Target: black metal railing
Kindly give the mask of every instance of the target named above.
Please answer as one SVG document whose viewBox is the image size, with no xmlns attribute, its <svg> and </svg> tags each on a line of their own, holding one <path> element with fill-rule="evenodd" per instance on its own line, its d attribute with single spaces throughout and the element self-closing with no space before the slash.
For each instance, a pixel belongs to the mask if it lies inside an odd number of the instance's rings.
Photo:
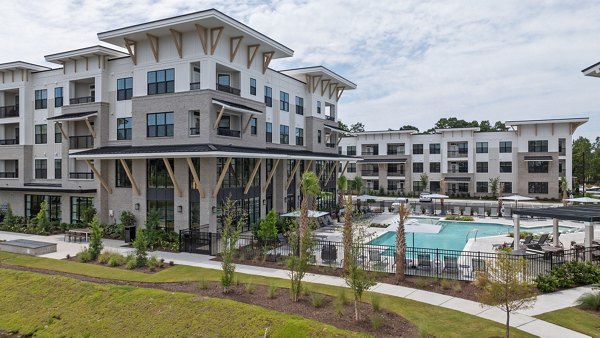
<svg viewBox="0 0 600 338">
<path fill-rule="evenodd" d="M 448 158 L 449 157 L 457 158 L 468 157 L 468 152 L 462 151 L 448 151 L 447 154 Z"/>
<path fill-rule="evenodd" d="M 93 172 L 70 172 L 69 175 L 70 179 L 93 179 L 94 177 L 94 176 Z"/>
<path fill-rule="evenodd" d="M 200 88 L 200 84 L 202 83 L 198 82 L 194 82 L 190 83 L 190 90 L 199 90 Z"/>
<path fill-rule="evenodd" d="M 236 95 L 240 96 L 240 89 L 235 88 L 227 85 L 223 85 L 218 83 L 216 83 L 216 89 L 219 91 L 225 92 Z"/>
<path fill-rule="evenodd" d="M 325 119 L 331 121 L 335 121 L 335 116 L 333 116 L 325 115 Z"/>
<path fill-rule="evenodd" d="M 379 172 L 376 170 L 361 170 L 361 175 L 364 176 L 379 176 Z"/>
<path fill-rule="evenodd" d="M 241 134 L 242 133 L 238 130 L 234 130 L 226 128 L 218 128 L 217 130 L 217 134 L 221 136 L 235 137 L 239 138 Z"/>
<path fill-rule="evenodd" d="M 95 97 L 93 96 L 85 96 L 87 97 L 83 97 L 71 98 L 69 102 L 71 103 L 69 104 L 77 104 L 90 103 L 95 102 Z"/>
<path fill-rule="evenodd" d="M 16 172 L 0 172 L 0 178 L 18 178 L 18 173 Z"/>
<path fill-rule="evenodd" d="M 190 135 L 199 135 L 200 133 L 200 128 L 198 127 L 193 127 L 191 128 L 190 129 Z"/>
<path fill-rule="evenodd" d="M 85 135 L 87 136 L 73 136 L 69 137 L 70 143 L 70 149 L 86 149 L 93 148 L 94 144 L 94 140 L 93 136 L 89 135 Z"/>
<path fill-rule="evenodd" d="M 0 118 L 4 118 L 17 117 L 19 116 L 19 106 L 17 105 L 13 105 L 11 106 L 4 106 L 0 107 Z"/>
<path fill-rule="evenodd" d="M 0 145 L 17 145 L 19 144 L 19 140 L 17 139 L 0 139 Z"/>
<path fill-rule="evenodd" d="M 405 171 L 388 171 L 387 173 L 387 177 L 388 176 L 394 177 L 405 176 Z"/>
</svg>

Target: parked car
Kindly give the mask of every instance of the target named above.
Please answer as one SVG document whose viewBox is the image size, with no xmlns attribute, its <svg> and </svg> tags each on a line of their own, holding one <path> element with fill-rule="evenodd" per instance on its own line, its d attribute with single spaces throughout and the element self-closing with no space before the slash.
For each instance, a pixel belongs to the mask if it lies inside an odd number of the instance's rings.
<svg viewBox="0 0 600 338">
<path fill-rule="evenodd" d="M 432 194 L 429 192 L 421 192 L 419 196 L 419 202 L 431 202 L 432 200 L 429 196 Z"/>
<path fill-rule="evenodd" d="M 396 198 L 391 205 L 391 206 L 389 209 L 390 212 L 393 212 L 398 211 L 401 204 L 408 204 L 409 202 L 408 198 Z"/>
</svg>

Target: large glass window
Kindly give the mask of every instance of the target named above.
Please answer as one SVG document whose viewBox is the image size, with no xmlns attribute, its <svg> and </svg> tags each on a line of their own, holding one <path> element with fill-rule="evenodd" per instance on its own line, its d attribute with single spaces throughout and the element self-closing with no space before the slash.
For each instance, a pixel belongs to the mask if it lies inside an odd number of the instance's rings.
<svg viewBox="0 0 600 338">
<path fill-rule="evenodd" d="M 268 143 L 272 143 L 272 123 L 270 122 L 266 122 L 266 142 Z"/>
<path fill-rule="evenodd" d="M 317 101 L 317 114 L 321 114 L 321 101 Z"/>
<path fill-rule="evenodd" d="M 117 80 L 117 101 L 130 100 L 132 97 L 133 79 L 132 77 L 128 77 L 126 78 L 122 78 Z"/>
<path fill-rule="evenodd" d="M 323 131 L 319 130 L 317 132 L 317 142 L 320 144 L 322 141 L 322 132 Z"/>
<path fill-rule="evenodd" d="M 421 181 L 413 181 L 413 192 L 417 192 L 415 193 L 422 192 L 423 190 L 423 188 L 421 184 Z"/>
<path fill-rule="evenodd" d="M 502 182 L 501 185 L 501 187 L 503 187 L 502 193 L 512 193 L 512 182 Z"/>
<path fill-rule="evenodd" d="M 62 107 L 63 105 L 63 87 L 55 87 L 54 92 L 55 101 L 54 104 L 55 107 Z"/>
<path fill-rule="evenodd" d="M 93 206 L 93 197 L 85 197 L 71 196 L 71 224 L 75 224 L 82 223 L 82 218 L 84 210 Z"/>
<path fill-rule="evenodd" d="M 256 79 L 252 78 L 250 78 L 250 94 L 252 95 L 256 95 L 256 90 L 257 86 Z"/>
<path fill-rule="evenodd" d="M 60 159 L 55 159 L 54 162 L 54 168 L 55 172 L 54 177 L 56 179 L 62 179 L 62 160 Z"/>
<path fill-rule="evenodd" d="M 35 109 L 46 109 L 47 107 L 47 92 L 46 88 L 41 90 L 35 90 Z"/>
<path fill-rule="evenodd" d="M 131 116 L 126 118 L 118 118 L 117 121 L 117 140 L 131 140 L 132 138 L 132 120 Z"/>
<path fill-rule="evenodd" d="M 265 86 L 264 89 L 265 90 L 264 99 L 265 105 L 268 107 L 272 107 L 272 88 L 267 86 Z"/>
<path fill-rule="evenodd" d="M 285 92 L 281 91 L 280 92 L 280 110 L 283 111 L 289 111 L 289 94 Z"/>
<path fill-rule="evenodd" d="M 305 145 L 304 144 L 304 133 L 302 128 L 296 128 L 296 134 L 295 132 L 296 138 L 296 145 L 301 146 Z"/>
<path fill-rule="evenodd" d="M 441 152 L 441 145 L 438 143 L 432 143 L 434 144 L 429 144 L 429 150 L 430 154 L 440 154 Z"/>
<path fill-rule="evenodd" d="M 162 137 L 173 136 L 174 132 L 173 112 L 165 112 L 161 113 L 153 113 L 147 114 L 147 137 Z"/>
<path fill-rule="evenodd" d="M 388 144 L 387 145 L 387 155 L 404 155 L 405 151 L 405 144 L 403 143 L 390 143 Z"/>
<path fill-rule="evenodd" d="M 46 179 L 47 177 L 47 160 L 45 159 L 35 159 L 34 166 L 35 164 L 35 178 L 38 179 Z"/>
<path fill-rule="evenodd" d="M 303 115 L 304 101 L 304 99 L 300 97 L 296 96 L 295 99 L 296 110 L 296 114 L 301 115 Z"/>
<path fill-rule="evenodd" d="M 45 124 L 41 124 L 39 125 L 35 125 L 35 144 L 46 144 L 47 142 L 47 125 Z"/>
<path fill-rule="evenodd" d="M 549 171 L 549 162 L 545 161 L 529 161 L 528 164 L 528 172 L 531 173 L 548 173 Z"/>
<path fill-rule="evenodd" d="M 430 173 L 440 173 L 441 171 L 441 163 L 439 162 L 430 162 Z"/>
<path fill-rule="evenodd" d="M 356 163 L 349 163 L 347 168 L 347 172 L 350 173 L 356 173 L 357 168 Z"/>
<path fill-rule="evenodd" d="M 347 146 L 347 155 L 350 156 L 355 156 L 356 154 L 356 146 Z"/>
<path fill-rule="evenodd" d="M 413 165 L 413 173 L 423 173 L 423 163 L 421 162 L 414 162 Z"/>
<path fill-rule="evenodd" d="M 548 182 L 529 182 L 528 185 L 528 193 L 533 194 L 548 194 Z"/>
<path fill-rule="evenodd" d="M 127 174 L 125 169 L 120 160 L 115 160 L 115 186 L 118 187 L 131 187 L 132 185 Z M 132 160 L 130 159 L 126 159 L 125 161 L 129 169 L 131 170 L 132 166 Z"/>
<path fill-rule="evenodd" d="M 479 181 L 481 182 L 476 182 L 476 192 L 481 193 L 488 193 L 488 182 L 484 181 Z"/>
<path fill-rule="evenodd" d="M 500 141 L 499 144 L 499 152 L 502 153 L 512 153 L 512 141 Z"/>
<path fill-rule="evenodd" d="M 476 153 L 488 153 L 488 142 L 476 142 Z"/>
<path fill-rule="evenodd" d="M 500 164 L 499 169 L 500 173 L 512 173 L 512 162 L 500 162 Z"/>
<path fill-rule="evenodd" d="M 488 162 L 476 162 L 476 172 L 479 173 L 487 173 L 488 171 Z"/>
<path fill-rule="evenodd" d="M 148 188 L 173 188 L 173 185 L 163 160 L 161 159 L 151 159 L 147 161 L 147 184 Z M 173 159 L 170 159 L 169 162 L 172 169 L 174 170 L 174 164 Z"/>
<path fill-rule="evenodd" d="M 289 127 L 285 125 L 280 125 L 280 144 L 289 144 Z"/>
<path fill-rule="evenodd" d="M 41 203 L 45 200 L 48 204 L 47 216 L 51 221 L 61 221 L 61 196 L 35 195 L 25 195 L 25 217 L 29 218 L 33 218 L 38 214 L 41 209 Z"/>
<path fill-rule="evenodd" d="M 423 154 L 423 144 L 413 144 L 413 154 Z"/>
<path fill-rule="evenodd" d="M 162 159 L 149 159 L 147 162 L 147 212 L 154 209 L 158 212 L 161 226 L 171 230 L 174 228 L 174 191 L 172 182 L 164 162 Z M 169 159 L 168 161 L 171 168 L 175 170 L 173 159 Z"/>
<path fill-rule="evenodd" d="M 257 135 L 257 118 L 251 118 L 250 123 L 250 127 L 251 135 Z"/>
<path fill-rule="evenodd" d="M 548 140 L 535 140 L 533 141 L 528 141 L 528 152 L 548 152 Z"/>
<path fill-rule="evenodd" d="M 55 137 L 54 142 L 57 143 L 57 144 L 62 143 L 62 134 L 60 130 L 60 127 L 58 123 L 55 123 L 54 125 L 55 133 Z"/>
<path fill-rule="evenodd" d="M 174 93 L 174 82 L 175 70 L 172 68 L 163 70 L 151 71 L 147 73 L 147 95 L 151 95 L 169 93 Z"/>
</svg>

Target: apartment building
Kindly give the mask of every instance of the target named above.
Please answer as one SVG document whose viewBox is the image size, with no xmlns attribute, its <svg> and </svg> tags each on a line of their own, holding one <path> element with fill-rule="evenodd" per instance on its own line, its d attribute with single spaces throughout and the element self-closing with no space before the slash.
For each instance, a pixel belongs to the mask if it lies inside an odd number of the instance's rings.
<svg viewBox="0 0 600 338">
<path fill-rule="evenodd" d="M 300 207 L 300 174 L 311 169 L 319 175 L 323 191 L 332 193 L 318 197 L 319 206 L 325 210 L 335 204 L 335 169 L 347 158 L 336 151 L 343 132 L 337 128 L 338 104 L 343 92 L 357 88 L 354 83 L 322 66 L 278 71 L 268 68 L 271 60 L 292 57 L 291 49 L 216 10 L 212 9 L 99 33 L 99 40 L 123 51 L 99 45 L 45 56 L 46 62 L 58 64 L 54 69 L 22 62 L 0 64 L 0 204 L 10 203 L 15 213 L 30 217 L 36 215 L 43 200 L 49 203 L 51 219 L 69 223 L 78 222 L 82 209 L 93 204 L 103 223 L 116 223 L 123 210 L 133 211 L 139 224 L 143 224 L 148 210 L 158 209 L 163 226 L 173 230 L 201 228 L 213 231 L 218 229 L 223 202 L 228 196 L 235 200 L 236 210 L 248 216 L 246 230 L 271 208 L 284 212 Z"/>
<path fill-rule="evenodd" d="M 433 134 L 420 134 L 412 130 L 369 131 L 353 134 L 354 137 L 343 138 L 338 149 L 340 154 L 362 157 L 362 161 L 349 162 L 345 175 L 350 179 L 361 175 L 366 190 L 382 191 L 392 194 L 417 194 L 423 190 L 457 196 L 491 196 L 490 179 L 500 178 L 498 189 L 505 194 L 515 194 L 546 199 L 559 197 L 559 184 L 561 177 L 566 177 L 570 189 L 572 185 L 572 136 L 577 127 L 587 122 L 588 118 L 560 119 L 505 121 L 508 131 L 498 132 L 480 132 L 478 128 L 437 129 Z M 427 187 L 421 184 L 421 175 L 426 175 L 428 180 Z"/>
</svg>

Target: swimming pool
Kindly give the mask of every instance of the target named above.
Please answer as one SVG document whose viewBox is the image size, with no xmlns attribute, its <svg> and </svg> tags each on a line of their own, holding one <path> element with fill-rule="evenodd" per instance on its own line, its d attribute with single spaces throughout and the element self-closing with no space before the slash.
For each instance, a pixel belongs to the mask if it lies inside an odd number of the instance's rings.
<svg viewBox="0 0 600 338">
<path fill-rule="evenodd" d="M 414 233 L 414 247 L 423 248 L 434 248 L 450 250 L 463 250 L 468 239 L 477 236 L 477 238 L 490 236 L 505 235 L 513 231 L 513 226 L 491 223 L 439 221 L 442 226 L 441 230 L 438 234 L 424 233 Z M 396 234 L 394 231 L 389 231 L 370 241 L 369 244 L 395 246 Z M 537 233 L 548 233 L 552 232 L 552 226 L 539 226 L 541 227 L 521 228 L 521 231 L 525 231 Z M 407 246 L 413 247 L 413 233 L 406 233 Z M 559 232 L 565 232 L 571 229 L 570 227 L 559 227 Z"/>
</svg>

